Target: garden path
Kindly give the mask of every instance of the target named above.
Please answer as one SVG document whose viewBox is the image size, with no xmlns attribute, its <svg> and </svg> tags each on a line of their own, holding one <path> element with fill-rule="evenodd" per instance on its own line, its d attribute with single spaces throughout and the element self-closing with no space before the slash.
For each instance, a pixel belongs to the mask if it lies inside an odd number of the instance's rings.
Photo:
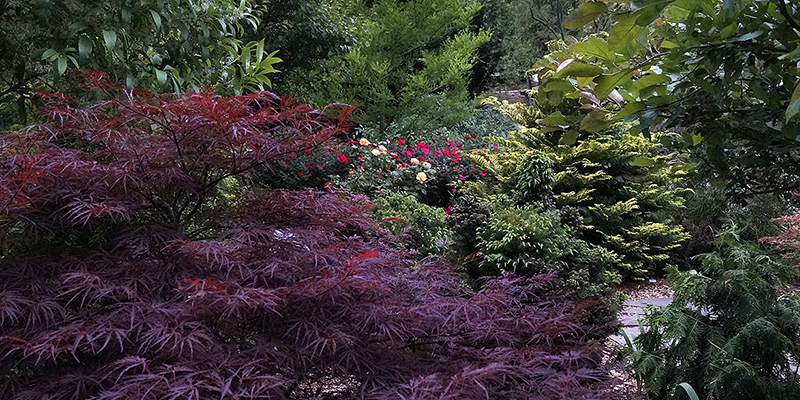
<svg viewBox="0 0 800 400">
<path fill-rule="evenodd" d="M 645 311 L 648 306 L 656 306 L 661 307 L 669 305 L 672 300 L 672 288 L 671 282 L 662 279 L 658 280 L 651 280 L 647 282 L 633 283 L 618 288 L 631 298 L 623 304 L 623 308 L 619 315 L 619 319 L 623 330 L 631 340 L 639 335 L 639 320 L 644 317 Z M 626 344 L 622 334 L 621 334 L 612 335 L 610 339 L 622 345 Z"/>
</svg>

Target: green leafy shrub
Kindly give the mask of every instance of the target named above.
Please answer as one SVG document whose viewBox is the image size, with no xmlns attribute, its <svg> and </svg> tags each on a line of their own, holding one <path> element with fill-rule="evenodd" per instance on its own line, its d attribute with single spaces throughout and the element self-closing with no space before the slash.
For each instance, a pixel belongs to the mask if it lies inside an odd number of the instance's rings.
<svg viewBox="0 0 800 400">
<path fill-rule="evenodd" d="M 635 339 L 637 347 L 631 354 L 634 369 L 651 399 L 680 398 L 673 391 L 680 382 L 688 382 L 702 399 L 786 399 L 799 397 L 797 368 L 800 351 L 800 300 L 794 296 L 781 296 L 774 286 L 797 278 L 797 271 L 782 261 L 778 255 L 755 244 L 742 242 L 732 228 L 721 233 L 716 243 L 717 252 L 701 255 L 702 265 L 701 273 L 674 272 L 676 282 L 673 304 L 649 313 L 644 321 L 642 334 Z"/>
<path fill-rule="evenodd" d="M 411 249 L 417 251 L 423 255 L 441 254 L 453 235 L 452 231 L 447 228 L 445 213 L 443 209 L 429 206 L 418 202 L 413 196 L 403 193 L 391 193 L 375 200 L 376 209 L 375 217 L 388 223 L 390 230 L 396 235 L 407 233 L 410 238 Z"/>
<path fill-rule="evenodd" d="M 476 270 L 470 271 L 473 275 L 484 276 L 510 272 L 527 276 L 532 276 L 552 270 L 556 270 L 565 286 L 575 291 L 582 297 L 596 297 L 607 293 L 610 284 L 617 281 L 619 277 L 610 272 L 614 256 L 604 248 L 591 245 L 573 236 L 569 228 L 562 224 L 560 216 L 555 213 L 542 211 L 540 207 L 532 205 L 517 207 L 513 206 L 510 199 L 498 196 L 494 205 L 494 211 L 486 224 L 477 229 L 478 239 L 477 245 L 481 257 Z"/>
<path fill-rule="evenodd" d="M 491 206 L 487 200 L 476 195 L 466 192 L 460 192 L 453 201 L 453 205 L 446 209 L 447 215 L 446 222 L 453 232 L 453 247 L 457 253 L 466 258 L 466 263 L 469 264 L 475 261 L 475 255 L 478 250 L 478 229 L 485 225 L 491 217 L 492 211 Z"/>
<path fill-rule="evenodd" d="M 555 180 L 555 176 L 553 172 L 553 161 L 543 152 L 533 150 L 526 153 L 521 157 L 517 170 L 512 179 L 522 201 L 541 201 L 551 192 L 552 186 Z"/>
<path fill-rule="evenodd" d="M 686 210 L 681 214 L 683 224 L 691 235 L 691 239 L 684 245 L 684 253 L 687 259 L 685 264 L 696 266 L 698 260 L 689 258 L 699 254 L 713 251 L 716 232 L 720 230 L 724 224 L 728 223 L 737 227 L 737 233 L 743 241 L 754 241 L 766 236 L 774 236 L 782 233 L 781 228 L 772 220 L 786 214 L 790 214 L 796 210 L 792 202 L 780 196 L 769 194 L 756 195 L 745 199 L 737 198 L 728 198 L 723 187 L 700 181 L 693 185 L 691 193 L 686 196 Z"/>
<path fill-rule="evenodd" d="M 660 134 L 649 139 L 626 124 L 617 124 L 608 128 L 595 131 L 583 125 L 566 130 L 543 126 L 524 129 L 510 133 L 507 138 L 489 138 L 498 146 L 495 152 L 472 153 L 471 157 L 490 177 L 483 182 L 470 186 L 478 193 L 514 192 L 522 202 L 534 198 L 550 187 L 552 205 L 557 209 L 569 207 L 579 211 L 584 227 L 579 237 L 591 244 L 603 247 L 614 255 L 613 269 L 629 278 L 657 272 L 670 264 L 670 259 L 689 236 L 673 218 L 673 213 L 682 207 L 684 190 L 676 185 L 686 173 L 683 162 L 671 154 L 661 154 Z M 550 184 L 531 185 L 534 182 L 547 182 L 549 175 L 547 163 L 538 160 L 537 154 L 542 154 L 551 161 L 553 178 Z M 568 118 L 559 112 L 565 124 L 569 126 Z M 538 105 L 547 98 L 534 97 Z M 518 114 L 510 113 L 510 117 L 519 118 Z M 538 108 L 539 105 L 518 107 Z"/>
</svg>

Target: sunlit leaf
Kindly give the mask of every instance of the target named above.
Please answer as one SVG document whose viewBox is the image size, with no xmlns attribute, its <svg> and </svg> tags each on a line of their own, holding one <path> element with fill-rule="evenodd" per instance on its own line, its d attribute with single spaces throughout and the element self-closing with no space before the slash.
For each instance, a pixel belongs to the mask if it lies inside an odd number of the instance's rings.
<svg viewBox="0 0 800 400">
<path fill-rule="evenodd" d="M 581 4 L 570 13 L 564 22 L 564 26 L 568 29 L 578 29 L 590 22 L 602 14 L 608 11 L 608 8 L 606 4 L 602 2 L 585 2 Z"/>
</svg>

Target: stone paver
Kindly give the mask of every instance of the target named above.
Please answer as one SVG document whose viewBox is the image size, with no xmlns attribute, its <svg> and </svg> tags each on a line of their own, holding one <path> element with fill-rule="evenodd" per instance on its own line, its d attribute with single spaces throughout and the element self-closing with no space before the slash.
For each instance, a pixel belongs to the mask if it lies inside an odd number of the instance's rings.
<svg viewBox="0 0 800 400">
<path fill-rule="evenodd" d="M 644 317 L 644 311 L 649 306 L 665 307 L 672 302 L 672 298 L 668 297 L 663 297 L 659 298 L 647 299 L 624 302 L 623 309 L 619 315 L 619 319 L 622 325 L 622 329 L 627 335 L 629 339 L 633 340 L 639 333 L 639 320 Z M 610 336 L 610 339 L 622 345 L 626 344 L 624 337 L 620 334 Z"/>
</svg>

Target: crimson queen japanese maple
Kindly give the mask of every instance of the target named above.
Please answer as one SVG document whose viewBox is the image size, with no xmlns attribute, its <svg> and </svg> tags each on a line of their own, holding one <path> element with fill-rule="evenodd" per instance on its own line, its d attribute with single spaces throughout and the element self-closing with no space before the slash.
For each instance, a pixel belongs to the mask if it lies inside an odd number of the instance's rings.
<svg viewBox="0 0 800 400">
<path fill-rule="evenodd" d="M 247 183 L 249 175 L 294 152 L 310 148 L 348 130 L 346 118 L 351 108 L 335 105 L 319 111 L 266 92 L 224 98 L 212 94 L 162 95 L 115 89 L 97 75 L 91 87 L 114 95 L 112 99 L 86 108 L 76 108 L 60 95 L 49 96 L 49 122 L 24 132 L 0 135 L 0 399 L 430 399 L 599 397 L 591 387 L 604 379 L 596 348 L 586 344 L 597 332 L 576 320 L 577 307 L 549 288 L 550 275 L 528 280 L 508 277 L 486 282 L 481 293 L 470 293 L 459 284 L 459 276 L 442 265 L 411 265 L 384 234 L 370 222 L 365 199 L 310 191 L 268 191 Z"/>
</svg>

